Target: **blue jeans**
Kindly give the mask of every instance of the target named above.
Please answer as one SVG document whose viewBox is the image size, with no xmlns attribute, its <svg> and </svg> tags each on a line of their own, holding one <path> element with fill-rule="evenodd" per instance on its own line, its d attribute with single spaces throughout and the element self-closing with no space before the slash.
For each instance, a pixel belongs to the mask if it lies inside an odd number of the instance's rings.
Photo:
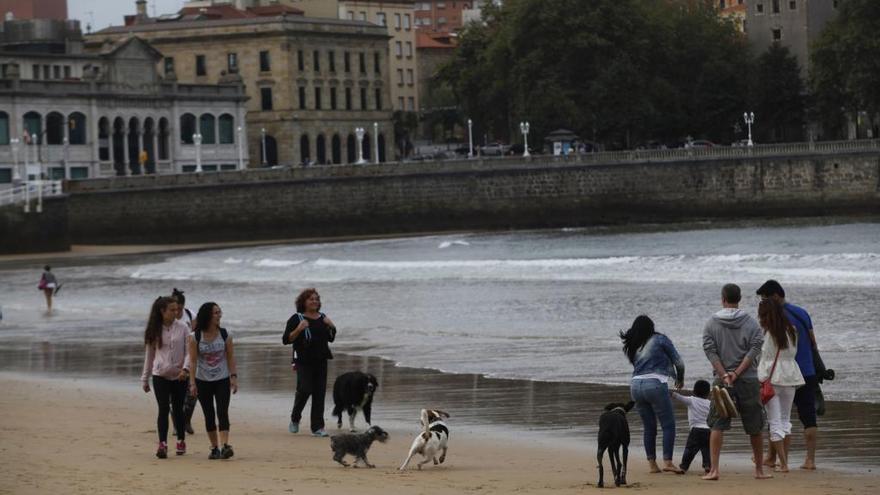
<svg viewBox="0 0 880 495">
<path fill-rule="evenodd" d="M 656 460 L 656 446 L 657 424 L 658 418 L 663 431 L 663 459 L 671 461 L 673 457 L 673 452 L 676 432 L 674 414 L 667 384 L 655 379 L 640 379 L 631 381 L 631 395 L 643 423 L 643 439 L 647 460 Z"/>
</svg>

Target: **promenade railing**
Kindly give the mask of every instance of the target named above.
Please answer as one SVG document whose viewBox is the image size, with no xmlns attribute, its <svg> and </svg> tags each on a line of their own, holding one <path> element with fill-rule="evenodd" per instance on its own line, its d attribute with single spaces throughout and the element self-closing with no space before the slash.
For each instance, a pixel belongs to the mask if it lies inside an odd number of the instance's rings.
<svg viewBox="0 0 880 495">
<path fill-rule="evenodd" d="M 41 198 L 56 196 L 63 193 L 63 181 L 57 180 L 35 181 L 24 182 L 5 189 L 0 189 L 0 207 L 12 204 L 23 204 L 27 202 L 37 201 Z"/>
</svg>

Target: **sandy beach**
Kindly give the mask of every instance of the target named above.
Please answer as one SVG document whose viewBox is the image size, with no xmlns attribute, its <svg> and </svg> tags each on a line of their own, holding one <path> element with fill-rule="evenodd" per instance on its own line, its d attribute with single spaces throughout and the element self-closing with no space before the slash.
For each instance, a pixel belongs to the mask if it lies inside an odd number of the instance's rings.
<svg viewBox="0 0 880 495">
<path fill-rule="evenodd" d="M 332 462 L 327 439 L 287 433 L 283 417 L 240 394 L 233 400 L 231 439 L 237 455 L 229 461 L 208 461 L 206 436 L 198 423 L 196 435 L 188 437 L 188 454 L 163 460 L 155 459 L 155 405 L 153 397 L 138 390 L 135 382 L 125 386 L 88 379 L 42 377 L 0 372 L 0 412 L 5 419 L 0 430 L 0 493 L 156 493 L 183 490 L 188 493 L 304 493 L 418 494 L 487 493 L 580 493 L 597 489 L 593 439 L 579 447 L 555 445 L 510 431 L 508 435 L 452 426 L 449 457 L 444 466 L 397 472 L 417 426 L 400 424 L 390 425 L 391 440 L 386 444 L 376 444 L 369 454 L 377 469 L 346 469 Z M 661 493 L 696 494 L 711 490 L 718 495 L 778 493 L 824 494 L 837 493 L 877 493 L 880 480 L 874 473 L 857 474 L 825 469 L 814 472 L 795 471 L 763 482 L 753 480 L 747 465 L 724 463 L 721 482 L 702 482 L 695 471 L 686 475 L 648 474 L 638 440 L 633 442 L 628 489 Z"/>
</svg>

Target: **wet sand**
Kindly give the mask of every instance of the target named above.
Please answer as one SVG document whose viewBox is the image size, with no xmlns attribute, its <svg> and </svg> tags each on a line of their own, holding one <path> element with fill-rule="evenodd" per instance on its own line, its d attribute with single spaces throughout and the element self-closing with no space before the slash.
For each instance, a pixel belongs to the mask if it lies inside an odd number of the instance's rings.
<svg viewBox="0 0 880 495">
<path fill-rule="evenodd" d="M 330 363 L 328 388 L 332 388 L 333 377 L 350 370 L 363 370 L 376 375 L 380 385 L 374 401 L 373 423 L 383 425 L 413 425 L 422 407 L 435 407 L 451 412 L 455 426 L 536 443 L 558 445 L 586 454 L 594 448 L 597 422 L 605 403 L 629 401 L 629 390 L 625 387 L 577 383 L 498 379 L 469 374 L 449 374 L 431 370 L 395 366 L 393 362 L 379 358 L 338 354 Z M 55 377 L 101 380 L 110 385 L 138 390 L 143 354 L 139 344 L 46 343 L 5 343 L 0 352 L 0 371 Z M 827 415 L 820 418 L 820 448 L 817 458 L 819 465 L 852 472 L 876 472 L 880 467 L 880 405 L 858 402 L 827 402 Z M 277 428 L 285 428 L 292 403 L 295 376 L 289 367 L 290 347 L 242 342 L 237 346 L 241 390 L 236 403 L 257 403 Z M 724 460 L 745 464 L 750 454 L 746 438 L 736 422 L 732 431 L 725 436 Z M 686 410 L 678 407 L 676 414 L 678 427 L 675 457 L 679 461 L 687 434 Z M 633 435 L 632 450 L 636 458 L 643 459 L 640 420 L 634 411 L 629 417 Z M 798 421 L 795 418 L 792 464 L 799 465 L 803 457 L 803 446 Z M 335 419 L 329 418 L 333 399 L 329 396 L 326 413 L 328 425 L 335 429 Z"/>
</svg>

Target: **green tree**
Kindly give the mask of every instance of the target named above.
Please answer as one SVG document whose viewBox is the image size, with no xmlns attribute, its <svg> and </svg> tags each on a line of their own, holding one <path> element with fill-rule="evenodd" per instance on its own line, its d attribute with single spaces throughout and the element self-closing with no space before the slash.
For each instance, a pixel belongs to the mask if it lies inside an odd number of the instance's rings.
<svg viewBox="0 0 880 495">
<path fill-rule="evenodd" d="M 805 102 L 804 93 L 804 84 L 800 74 L 801 70 L 796 57 L 789 52 L 788 48 L 774 44 L 755 61 L 752 77 L 749 107 L 757 114 L 756 141 L 763 142 L 798 141 L 803 139 L 804 115 Z"/>
<path fill-rule="evenodd" d="M 880 3 L 876 0 L 847 0 L 839 3 L 839 15 L 828 23 L 819 38 L 812 47 L 810 79 L 815 98 L 814 111 L 826 130 L 826 134 L 841 136 L 845 113 L 852 115 L 864 110 L 873 116 L 880 114 L 880 34 Z"/>
</svg>

